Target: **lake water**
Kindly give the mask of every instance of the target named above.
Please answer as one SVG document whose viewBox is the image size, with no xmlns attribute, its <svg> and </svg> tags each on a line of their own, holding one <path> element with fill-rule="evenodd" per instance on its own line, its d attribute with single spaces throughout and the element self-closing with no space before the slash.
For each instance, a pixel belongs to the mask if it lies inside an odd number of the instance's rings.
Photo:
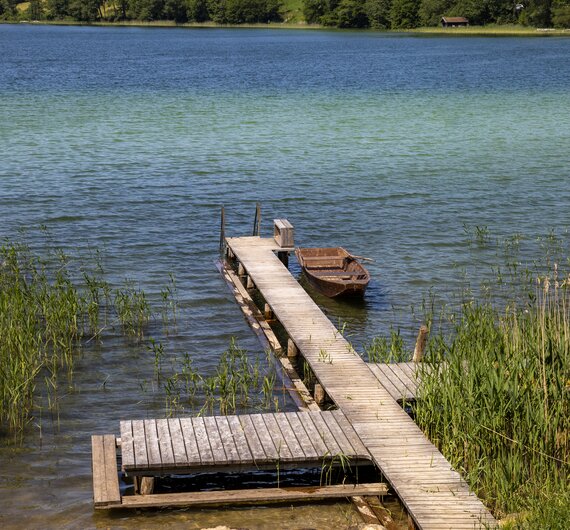
<svg viewBox="0 0 570 530">
<path fill-rule="evenodd" d="M 368 266 L 373 278 L 365 303 L 357 307 L 319 299 L 334 322 L 344 322 L 357 349 L 392 325 L 400 327 L 409 347 L 422 318 L 410 311 L 431 291 L 438 300 L 448 300 L 467 277 L 476 285 L 490 276 L 498 258 L 495 246 L 472 244 L 475 227 L 487 227 L 490 240 L 520 235 L 521 260 L 539 259 L 543 238 L 553 231 L 566 237 L 570 210 L 570 38 L 446 38 L 361 32 L 242 29 L 185 29 L 0 26 L 0 237 L 17 238 L 24 227 L 33 246 L 41 246 L 43 236 L 34 228 L 45 224 L 53 241 L 71 252 L 86 253 L 100 247 L 109 277 L 116 284 L 131 277 L 155 299 L 171 273 L 176 276 L 179 302 L 178 327 L 166 336 L 159 323 L 154 323 L 150 333 L 164 343 L 169 357 L 188 351 L 202 372 L 210 374 L 232 336 L 253 355 L 261 350 L 216 269 L 220 207 L 226 206 L 228 234 L 249 234 L 257 200 L 262 204 L 263 234 L 270 235 L 272 217 L 286 217 L 293 223 L 298 246 L 341 246 L 376 260 Z M 91 501 L 90 434 L 117 432 L 119 419 L 160 416 L 164 406 L 164 389 L 151 386 L 154 358 L 147 350 L 111 334 L 100 346 L 87 348 L 77 363 L 73 384 L 61 391 L 59 424 L 45 411 L 31 423 L 23 447 L 0 447 L 0 523 L 4 528 L 191 527 L 224 524 L 254 528 L 274 527 L 277 516 L 285 527 L 343 528 L 356 519 L 347 504 L 287 509 L 176 511 L 114 516 L 93 512 Z"/>
</svg>

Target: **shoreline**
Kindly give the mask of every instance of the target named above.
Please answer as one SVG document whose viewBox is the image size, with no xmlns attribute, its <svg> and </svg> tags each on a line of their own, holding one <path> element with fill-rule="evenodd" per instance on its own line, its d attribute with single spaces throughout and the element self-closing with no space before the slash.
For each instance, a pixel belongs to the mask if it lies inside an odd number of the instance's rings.
<svg viewBox="0 0 570 530">
<path fill-rule="evenodd" d="M 106 21 L 88 23 L 84 22 L 67 20 L 47 21 L 24 21 L 0 21 L 0 24 L 22 25 L 71 26 L 104 27 L 168 28 L 209 29 L 215 28 L 224 29 L 234 29 L 238 28 L 249 29 L 292 29 L 362 32 L 368 33 L 372 32 L 390 35 L 400 34 L 434 36 L 473 37 L 483 36 L 496 37 L 533 37 L 570 36 L 570 28 L 563 29 L 547 28 L 530 28 L 519 26 L 474 26 L 454 28 L 430 27 L 423 27 L 410 29 L 386 30 L 367 28 L 363 29 L 355 28 L 338 28 L 317 24 L 278 22 L 247 24 L 219 24 L 212 22 L 195 23 L 197 22 L 179 24 L 173 21 L 122 21 L 118 22 Z"/>
</svg>

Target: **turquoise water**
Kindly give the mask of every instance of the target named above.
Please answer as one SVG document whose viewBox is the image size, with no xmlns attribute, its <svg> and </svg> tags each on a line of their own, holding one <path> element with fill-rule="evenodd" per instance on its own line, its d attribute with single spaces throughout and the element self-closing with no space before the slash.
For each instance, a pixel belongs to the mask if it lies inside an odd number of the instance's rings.
<svg viewBox="0 0 570 530">
<path fill-rule="evenodd" d="M 355 307 L 319 299 L 332 320 L 346 322 L 356 347 L 396 325 L 410 344 L 422 318 L 411 313 L 431 289 L 438 299 L 448 300 L 467 277 L 474 285 L 492 276 L 498 253 L 494 246 L 473 244 L 474 227 L 488 227 L 491 240 L 519 235 L 521 260 L 540 258 L 542 237 L 567 233 L 570 204 L 568 177 L 570 138 L 570 39 L 551 38 L 435 38 L 372 33 L 263 30 L 213 30 L 0 26 L 0 237 L 16 237 L 24 226 L 33 245 L 41 247 L 43 238 L 33 227 L 46 225 L 53 240 L 73 253 L 102 248 L 105 267 L 115 284 L 132 277 L 155 299 L 172 271 L 176 276 L 180 306 L 177 330 L 166 337 L 157 323 L 151 331 L 172 356 L 188 350 L 204 372 L 211 371 L 232 336 L 253 354 L 261 350 L 216 270 L 220 206 L 227 207 L 228 234 L 250 233 L 257 200 L 263 205 L 263 234 L 270 235 L 272 217 L 286 217 L 294 224 L 296 243 L 303 246 L 340 245 L 375 260 L 369 267 L 373 280 L 363 306 Z M 78 364 L 73 384 L 61 398 L 59 429 L 45 416 L 32 423 L 23 449 L 0 448 L 0 523 L 6 527 L 180 526 L 230 523 L 250 527 L 269 527 L 277 516 L 288 522 L 286 510 L 238 510 L 226 513 L 178 511 L 117 518 L 91 512 L 89 435 L 117 431 L 119 419 L 160 415 L 164 405 L 163 389 L 146 390 L 141 382 L 152 380 L 153 358 L 146 349 L 113 337 L 84 353 Z M 296 511 L 290 526 L 342 527 L 350 517 L 342 504 Z"/>
</svg>

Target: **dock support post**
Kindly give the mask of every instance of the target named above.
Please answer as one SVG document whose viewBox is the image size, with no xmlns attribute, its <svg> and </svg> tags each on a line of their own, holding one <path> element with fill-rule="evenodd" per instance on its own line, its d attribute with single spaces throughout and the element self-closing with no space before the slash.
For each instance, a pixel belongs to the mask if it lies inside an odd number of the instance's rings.
<svg viewBox="0 0 570 530">
<path fill-rule="evenodd" d="M 319 406 L 323 404 L 325 400 L 325 394 L 326 396 L 324 389 L 321 384 L 317 383 L 315 384 L 314 393 L 314 397 L 315 401 Z"/>
<path fill-rule="evenodd" d="M 149 495 L 153 493 L 154 489 L 154 477 L 144 476 L 141 477 L 137 476 L 134 479 L 135 493 L 142 495 Z"/>
<path fill-rule="evenodd" d="M 297 357 L 298 353 L 298 349 L 294 343 L 291 339 L 288 339 L 287 346 L 287 355 L 289 358 L 293 358 Z"/>
<path fill-rule="evenodd" d="M 268 305 L 270 304 L 265 303 L 264 308 L 264 316 L 265 320 L 270 321 L 268 320 L 273 320 L 274 316 L 270 306 Z"/>
<path fill-rule="evenodd" d="M 240 264 L 239 262 L 238 269 L 238 276 L 242 276 L 245 275 L 245 269 L 241 262 Z"/>
<path fill-rule="evenodd" d="M 248 289 L 252 289 L 254 288 L 254 284 L 252 278 L 251 280 L 251 276 L 247 275 L 246 284 L 246 288 Z"/>
<path fill-rule="evenodd" d="M 222 205 L 221 212 L 221 219 L 220 236 L 219 249 L 221 254 L 223 254 L 225 243 L 225 211 L 223 206 Z"/>
<path fill-rule="evenodd" d="M 278 251 L 277 254 L 278 259 L 283 263 L 286 268 L 288 268 L 289 258 L 289 253 L 286 251 Z"/>
<path fill-rule="evenodd" d="M 252 235 L 255 236 L 259 236 L 260 231 L 261 217 L 261 207 L 259 202 L 257 202 L 256 205 L 256 210 L 253 227 Z"/>
<path fill-rule="evenodd" d="M 421 362 L 424 356 L 426 344 L 427 343 L 428 329 L 426 325 L 422 325 L 419 330 L 417 338 L 414 352 L 412 360 L 415 364 Z"/>
</svg>

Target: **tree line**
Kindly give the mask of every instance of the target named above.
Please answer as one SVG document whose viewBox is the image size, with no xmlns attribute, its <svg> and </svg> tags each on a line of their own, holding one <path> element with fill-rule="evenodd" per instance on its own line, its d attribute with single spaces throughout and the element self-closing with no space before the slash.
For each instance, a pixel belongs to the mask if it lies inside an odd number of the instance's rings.
<svg viewBox="0 0 570 530">
<path fill-rule="evenodd" d="M 459 16 L 468 18 L 471 25 L 502 24 L 519 24 L 537 27 L 570 27 L 570 0 L 472 0 L 303 0 L 303 15 L 306 23 L 345 28 L 407 29 L 418 27 L 438 25 L 442 16 Z M 220 24 L 283 22 L 286 7 L 282 0 L 31 0 L 24 11 L 17 9 L 18 0 L 0 0 L 0 19 L 11 20 L 25 19 L 32 20 L 74 20 L 82 22 L 109 21 L 150 21 L 169 20 L 178 23 L 211 21 Z"/>
<path fill-rule="evenodd" d="M 277 22 L 282 21 L 281 8 L 281 0 L 31 0 L 26 11 L 20 13 L 16 6 L 19 0 L 0 0 L 0 19 L 62 20 L 73 20 L 81 22 L 106 21 L 110 22 L 131 21 L 173 21 L 178 23 L 211 21 L 220 24 L 232 24 Z"/>
<path fill-rule="evenodd" d="M 519 2 L 511 0 L 304 0 L 304 15 L 307 22 L 346 28 L 351 27 L 363 28 L 370 27 L 378 29 L 408 29 L 438 25 L 443 16 L 466 17 L 471 25 L 502 24 L 518 24 L 537 27 L 570 27 L 570 0 L 523 0 Z"/>
</svg>

